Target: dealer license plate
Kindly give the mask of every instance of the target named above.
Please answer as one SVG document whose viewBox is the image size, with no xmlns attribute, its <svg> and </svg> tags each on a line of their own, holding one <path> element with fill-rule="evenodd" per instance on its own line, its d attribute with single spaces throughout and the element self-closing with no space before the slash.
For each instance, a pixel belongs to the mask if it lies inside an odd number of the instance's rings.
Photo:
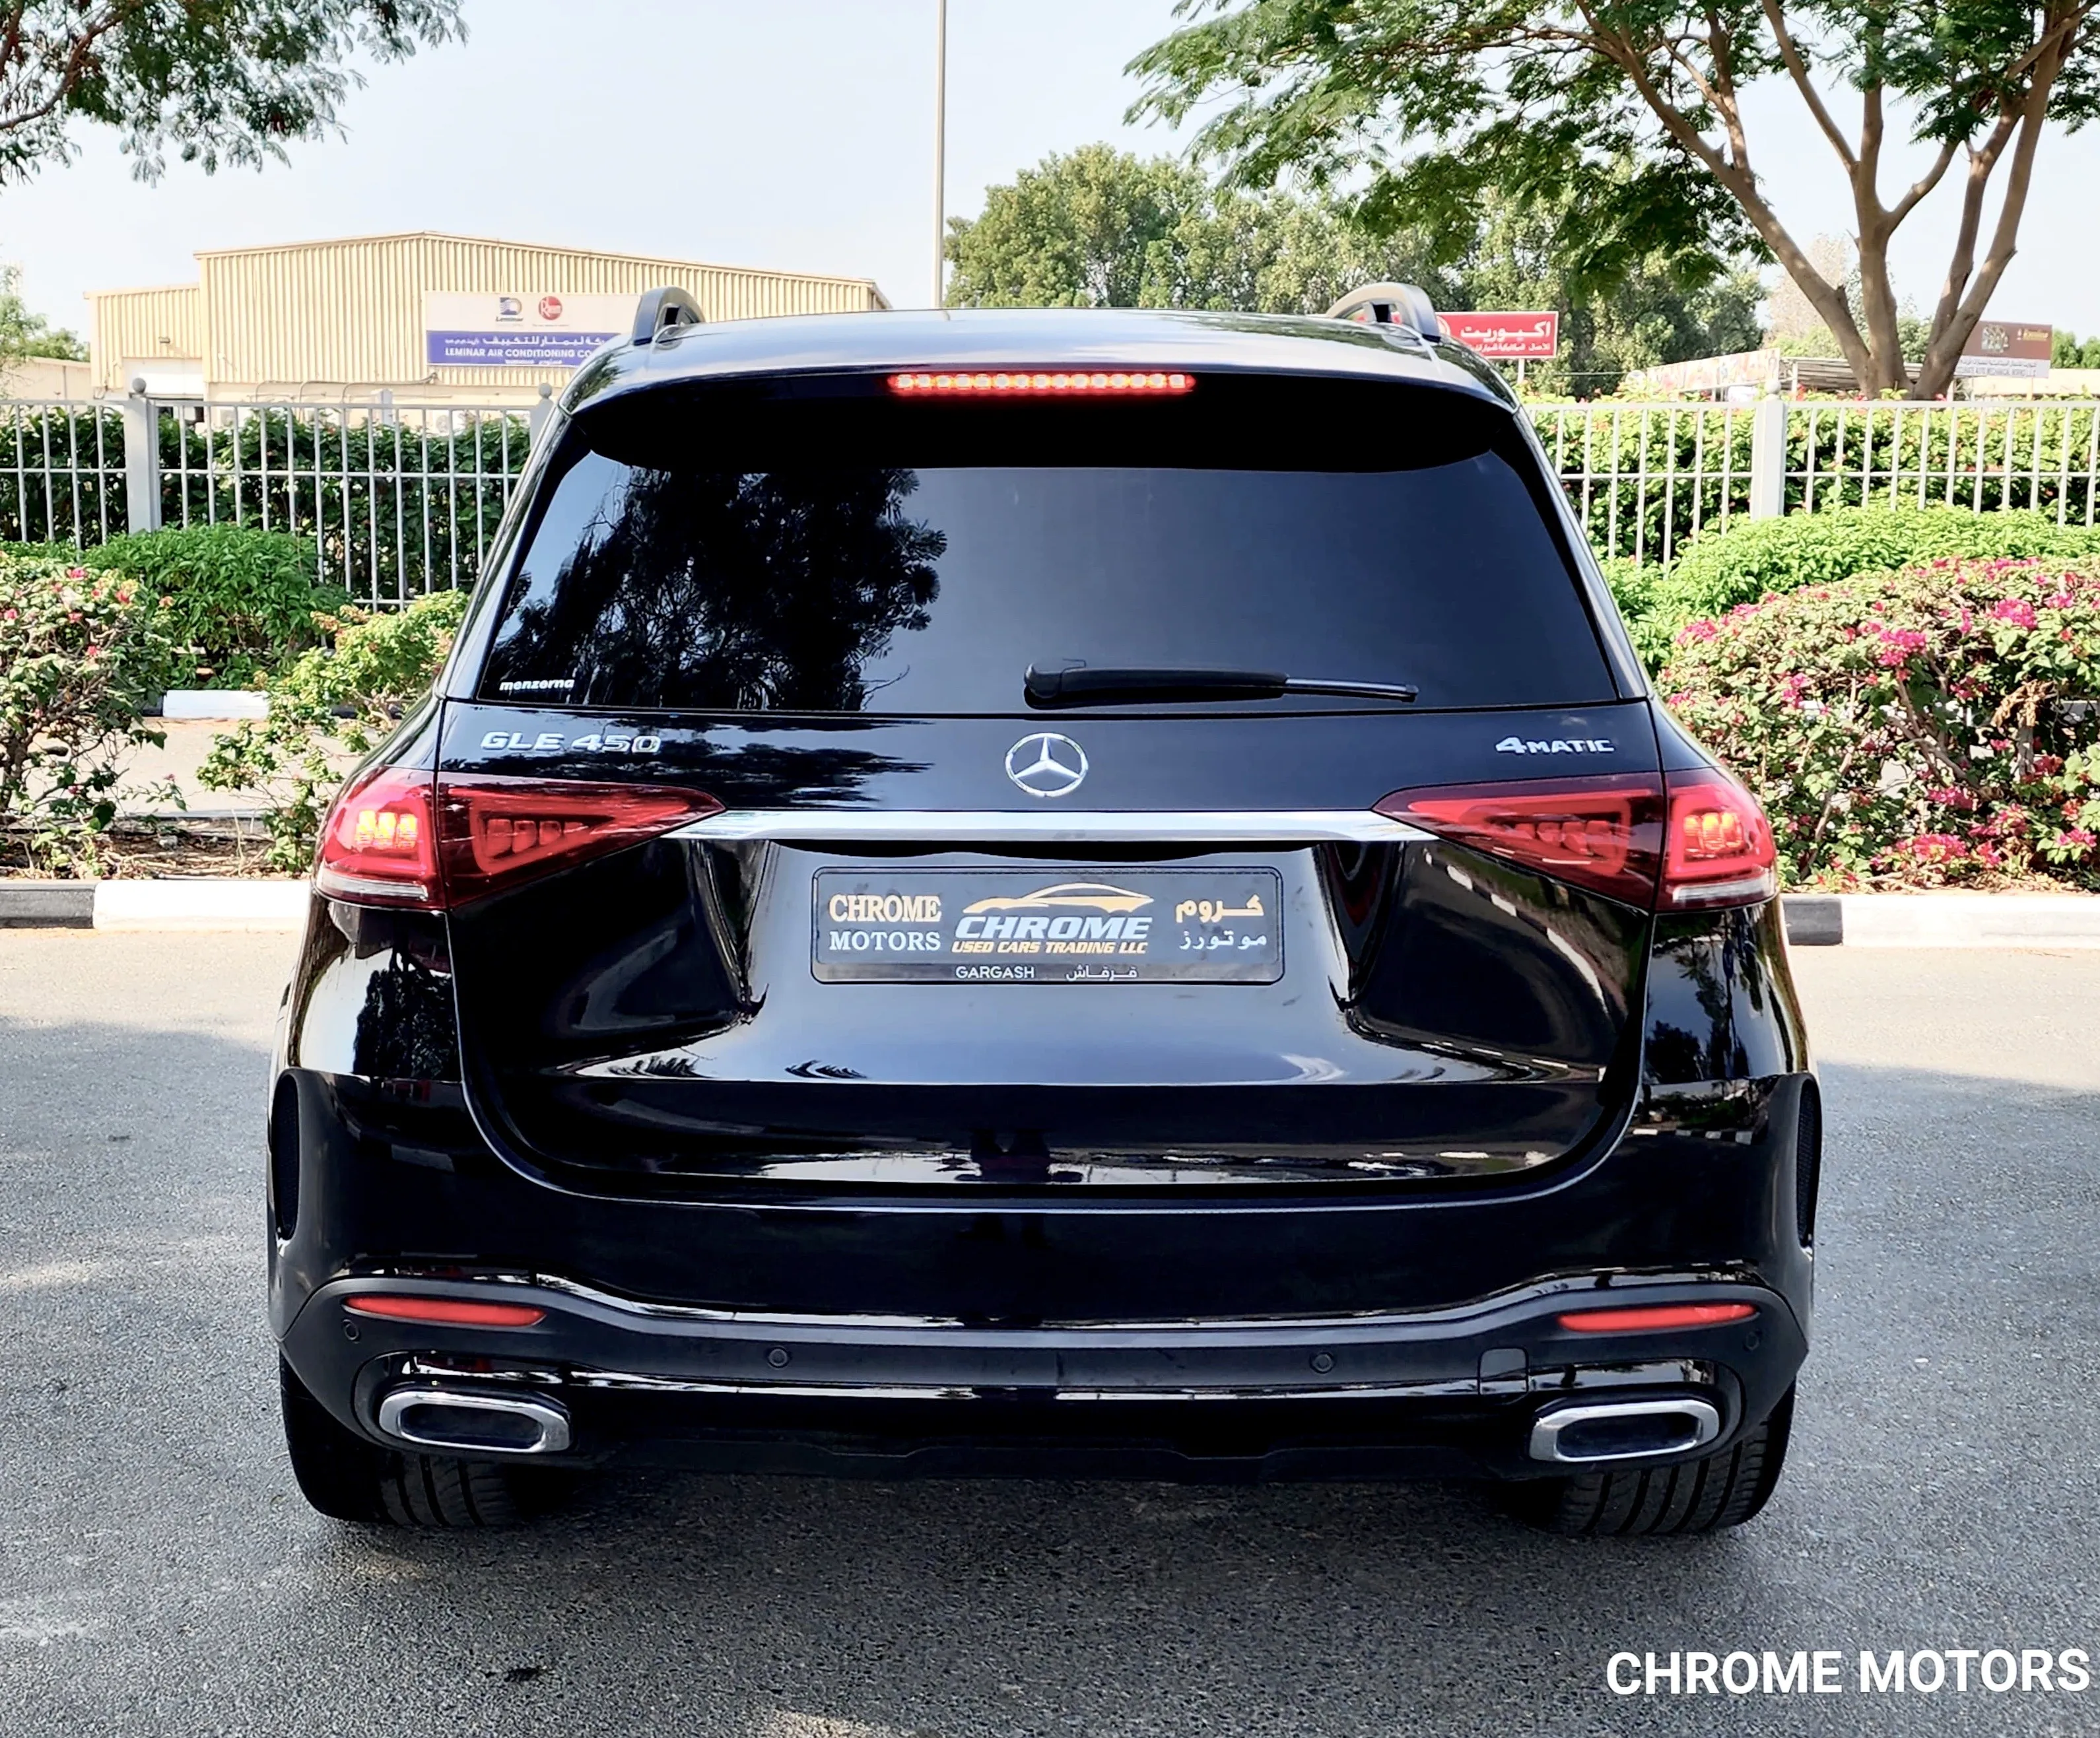
<svg viewBox="0 0 2100 1738">
<path fill-rule="evenodd" d="M 1274 982 L 1282 975 L 1282 876 L 1270 868 L 909 869 L 821 869 L 814 879 L 813 968 L 818 981 L 999 983 Z"/>
</svg>

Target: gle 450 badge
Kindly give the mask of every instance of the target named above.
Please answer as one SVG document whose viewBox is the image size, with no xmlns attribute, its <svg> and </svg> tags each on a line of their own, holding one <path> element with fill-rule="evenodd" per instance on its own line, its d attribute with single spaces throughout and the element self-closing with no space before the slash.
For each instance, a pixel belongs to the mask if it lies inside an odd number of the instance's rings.
<svg viewBox="0 0 2100 1738">
<path fill-rule="evenodd" d="M 825 869 L 814 878 L 812 968 L 818 981 L 1107 985 L 1135 982 L 1273 983 L 1282 975 L 1282 876 L 1268 867 L 1167 870 L 1104 867 L 1051 875 L 1029 869 Z"/>
</svg>

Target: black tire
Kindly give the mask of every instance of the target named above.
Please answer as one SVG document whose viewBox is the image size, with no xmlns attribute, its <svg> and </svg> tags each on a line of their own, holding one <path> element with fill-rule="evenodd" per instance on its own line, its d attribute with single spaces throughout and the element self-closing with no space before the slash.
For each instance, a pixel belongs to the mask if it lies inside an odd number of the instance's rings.
<svg viewBox="0 0 2100 1738">
<path fill-rule="evenodd" d="M 1514 1489 L 1513 1502 L 1523 1519 L 1546 1530 L 1566 1536 L 1619 1537 L 1705 1534 L 1736 1527 L 1754 1517 L 1765 1505 L 1779 1480 L 1789 1438 L 1795 1393 L 1791 1387 L 1767 1418 L 1727 1449 L 1700 1459 L 1653 1467 L 1595 1471 L 1566 1478 L 1525 1483 Z"/>
<path fill-rule="evenodd" d="M 558 1476 L 547 1471 L 382 1449 L 352 1433 L 333 1418 L 280 1357 L 280 1396 L 286 1442 L 296 1481 L 310 1505 L 324 1515 L 348 1522 L 434 1528 L 464 1528 L 512 1525 L 549 1506 L 558 1493 Z"/>
</svg>

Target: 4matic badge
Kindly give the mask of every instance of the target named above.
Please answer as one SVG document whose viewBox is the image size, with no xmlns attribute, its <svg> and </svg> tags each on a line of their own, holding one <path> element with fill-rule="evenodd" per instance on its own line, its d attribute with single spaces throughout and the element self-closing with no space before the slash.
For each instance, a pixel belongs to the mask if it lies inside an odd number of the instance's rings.
<svg viewBox="0 0 2100 1738">
<path fill-rule="evenodd" d="M 1609 739 L 1533 739 L 1510 736 L 1503 739 L 1495 745 L 1496 752 L 1524 754 L 1573 753 L 1611 753 L 1616 752 L 1613 743 Z"/>
</svg>

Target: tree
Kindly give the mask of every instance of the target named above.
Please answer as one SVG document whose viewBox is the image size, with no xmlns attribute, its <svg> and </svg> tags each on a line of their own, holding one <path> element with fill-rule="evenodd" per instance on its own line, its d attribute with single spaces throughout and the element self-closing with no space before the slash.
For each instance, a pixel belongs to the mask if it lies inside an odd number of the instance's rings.
<svg viewBox="0 0 2100 1738">
<path fill-rule="evenodd" d="M 950 221 L 951 304 L 964 306 L 1145 306 L 1278 312 L 1318 312 L 1363 282 L 1396 280 L 1418 282 L 1444 307 L 1556 308 L 1562 315 L 1564 355 L 1530 375 L 1542 393 L 1610 392 L 1626 370 L 1722 351 L 1755 347 L 1762 288 L 1741 258 L 1716 276 L 1704 249 L 1689 271 L 1665 256 L 1630 260 L 1608 293 L 1584 293 L 1569 265 L 1569 213 L 1542 205 L 1524 210 L 1490 191 L 1438 249 L 1420 233 L 1370 234 L 1338 198 L 1273 192 L 1259 197 L 1213 185 L 1198 170 L 1166 157 L 1147 161 L 1092 144 L 1043 163 L 989 191 L 981 218 Z"/>
<path fill-rule="evenodd" d="M 1370 237 L 1331 205 L 1282 198 L 1262 200 L 1218 189 L 1198 170 L 1167 157 L 1145 160 L 1092 143 L 1021 171 L 1012 183 L 990 188 L 979 218 L 951 218 L 946 253 L 954 267 L 946 298 L 951 305 L 999 307 L 1138 307 L 1319 312 L 1357 283 L 1433 275 L 1427 247 L 1411 236 Z"/>
<path fill-rule="evenodd" d="M 351 62 L 358 55 L 391 61 L 464 34 L 457 0 L 8 0 L 0 6 L 0 183 L 23 182 L 44 165 L 72 155 L 72 128 L 82 120 L 113 128 L 146 179 L 161 173 L 168 149 L 208 170 L 285 159 L 288 141 L 317 137 L 333 125 L 339 102 L 362 78 Z"/>
<path fill-rule="evenodd" d="M 1198 149 L 1225 162 L 1235 185 L 1265 185 L 1292 171 L 1319 186 L 1361 176 L 1357 209 L 1372 225 L 1418 225 L 1441 236 L 1491 187 L 1525 206 L 1562 202 L 1583 243 L 1572 262 L 1586 285 L 1609 284 L 1635 258 L 1714 253 L 1714 275 L 1747 243 L 1776 258 L 1829 326 L 1864 391 L 1908 390 L 1889 254 L 1890 240 L 1923 201 L 1950 179 L 1961 200 L 1957 232 L 1934 311 L 1918 390 L 1944 393 L 1963 346 L 2011 261 L 2045 125 L 2077 127 L 2100 108 L 2094 0 L 1180 0 L 1180 15 L 1201 15 L 1132 61 L 1148 87 L 1133 112 L 1178 120 L 1210 97 L 1232 99 L 1198 134 Z M 1843 286 L 1818 271 L 1759 183 L 1741 94 L 1762 78 L 1785 81 L 1805 120 L 1830 146 L 1855 211 L 1861 283 L 1857 318 Z M 1909 186 L 1885 190 L 1882 175 L 1893 108 L 1934 157 Z M 1856 92 L 1857 120 L 1847 126 L 1828 92 L 1838 85 Z"/>
<path fill-rule="evenodd" d="M 2058 368 L 2100 368 L 2100 335 L 2087 339 L 2081 344 L 2073 332 L 2057 328 L 2053 333 L 2052 351 L 2052 367 Z"/>
<path fill-rule="evenodd" d="M 1765 340 L 1758 315 L 1765 291 L 1751 262 L 1740 258 L 1718 276 L 1684 271 L 1669 258 L 1631 260 L 1608 286 L 1585 285 L 1569 261 L 1573 247 L 1564 212 L 1542 205 L 1527 209 L 1490 193 L 1483 202 L 1480 229 L 1456 267 L 1463 293 L 1454 307 L 1559 311 L 1561 353 L 1551 360 L 1529 364 L 1528 382 L 1542 396 L 1590 396 L 1614 391 L 1627 373 L 1661 364 L 1758 348 Z"/>
<path fill-rule="evenodd" d="M 29 310 L 20 294 L 20 274 L 18 267 L 0 266 L 0 359 L 50 358 L 84 362 L 88 360 L 87 350 L 78 335 L 68 329 L 51 327 L 44 317 Z"/>
</svg>

